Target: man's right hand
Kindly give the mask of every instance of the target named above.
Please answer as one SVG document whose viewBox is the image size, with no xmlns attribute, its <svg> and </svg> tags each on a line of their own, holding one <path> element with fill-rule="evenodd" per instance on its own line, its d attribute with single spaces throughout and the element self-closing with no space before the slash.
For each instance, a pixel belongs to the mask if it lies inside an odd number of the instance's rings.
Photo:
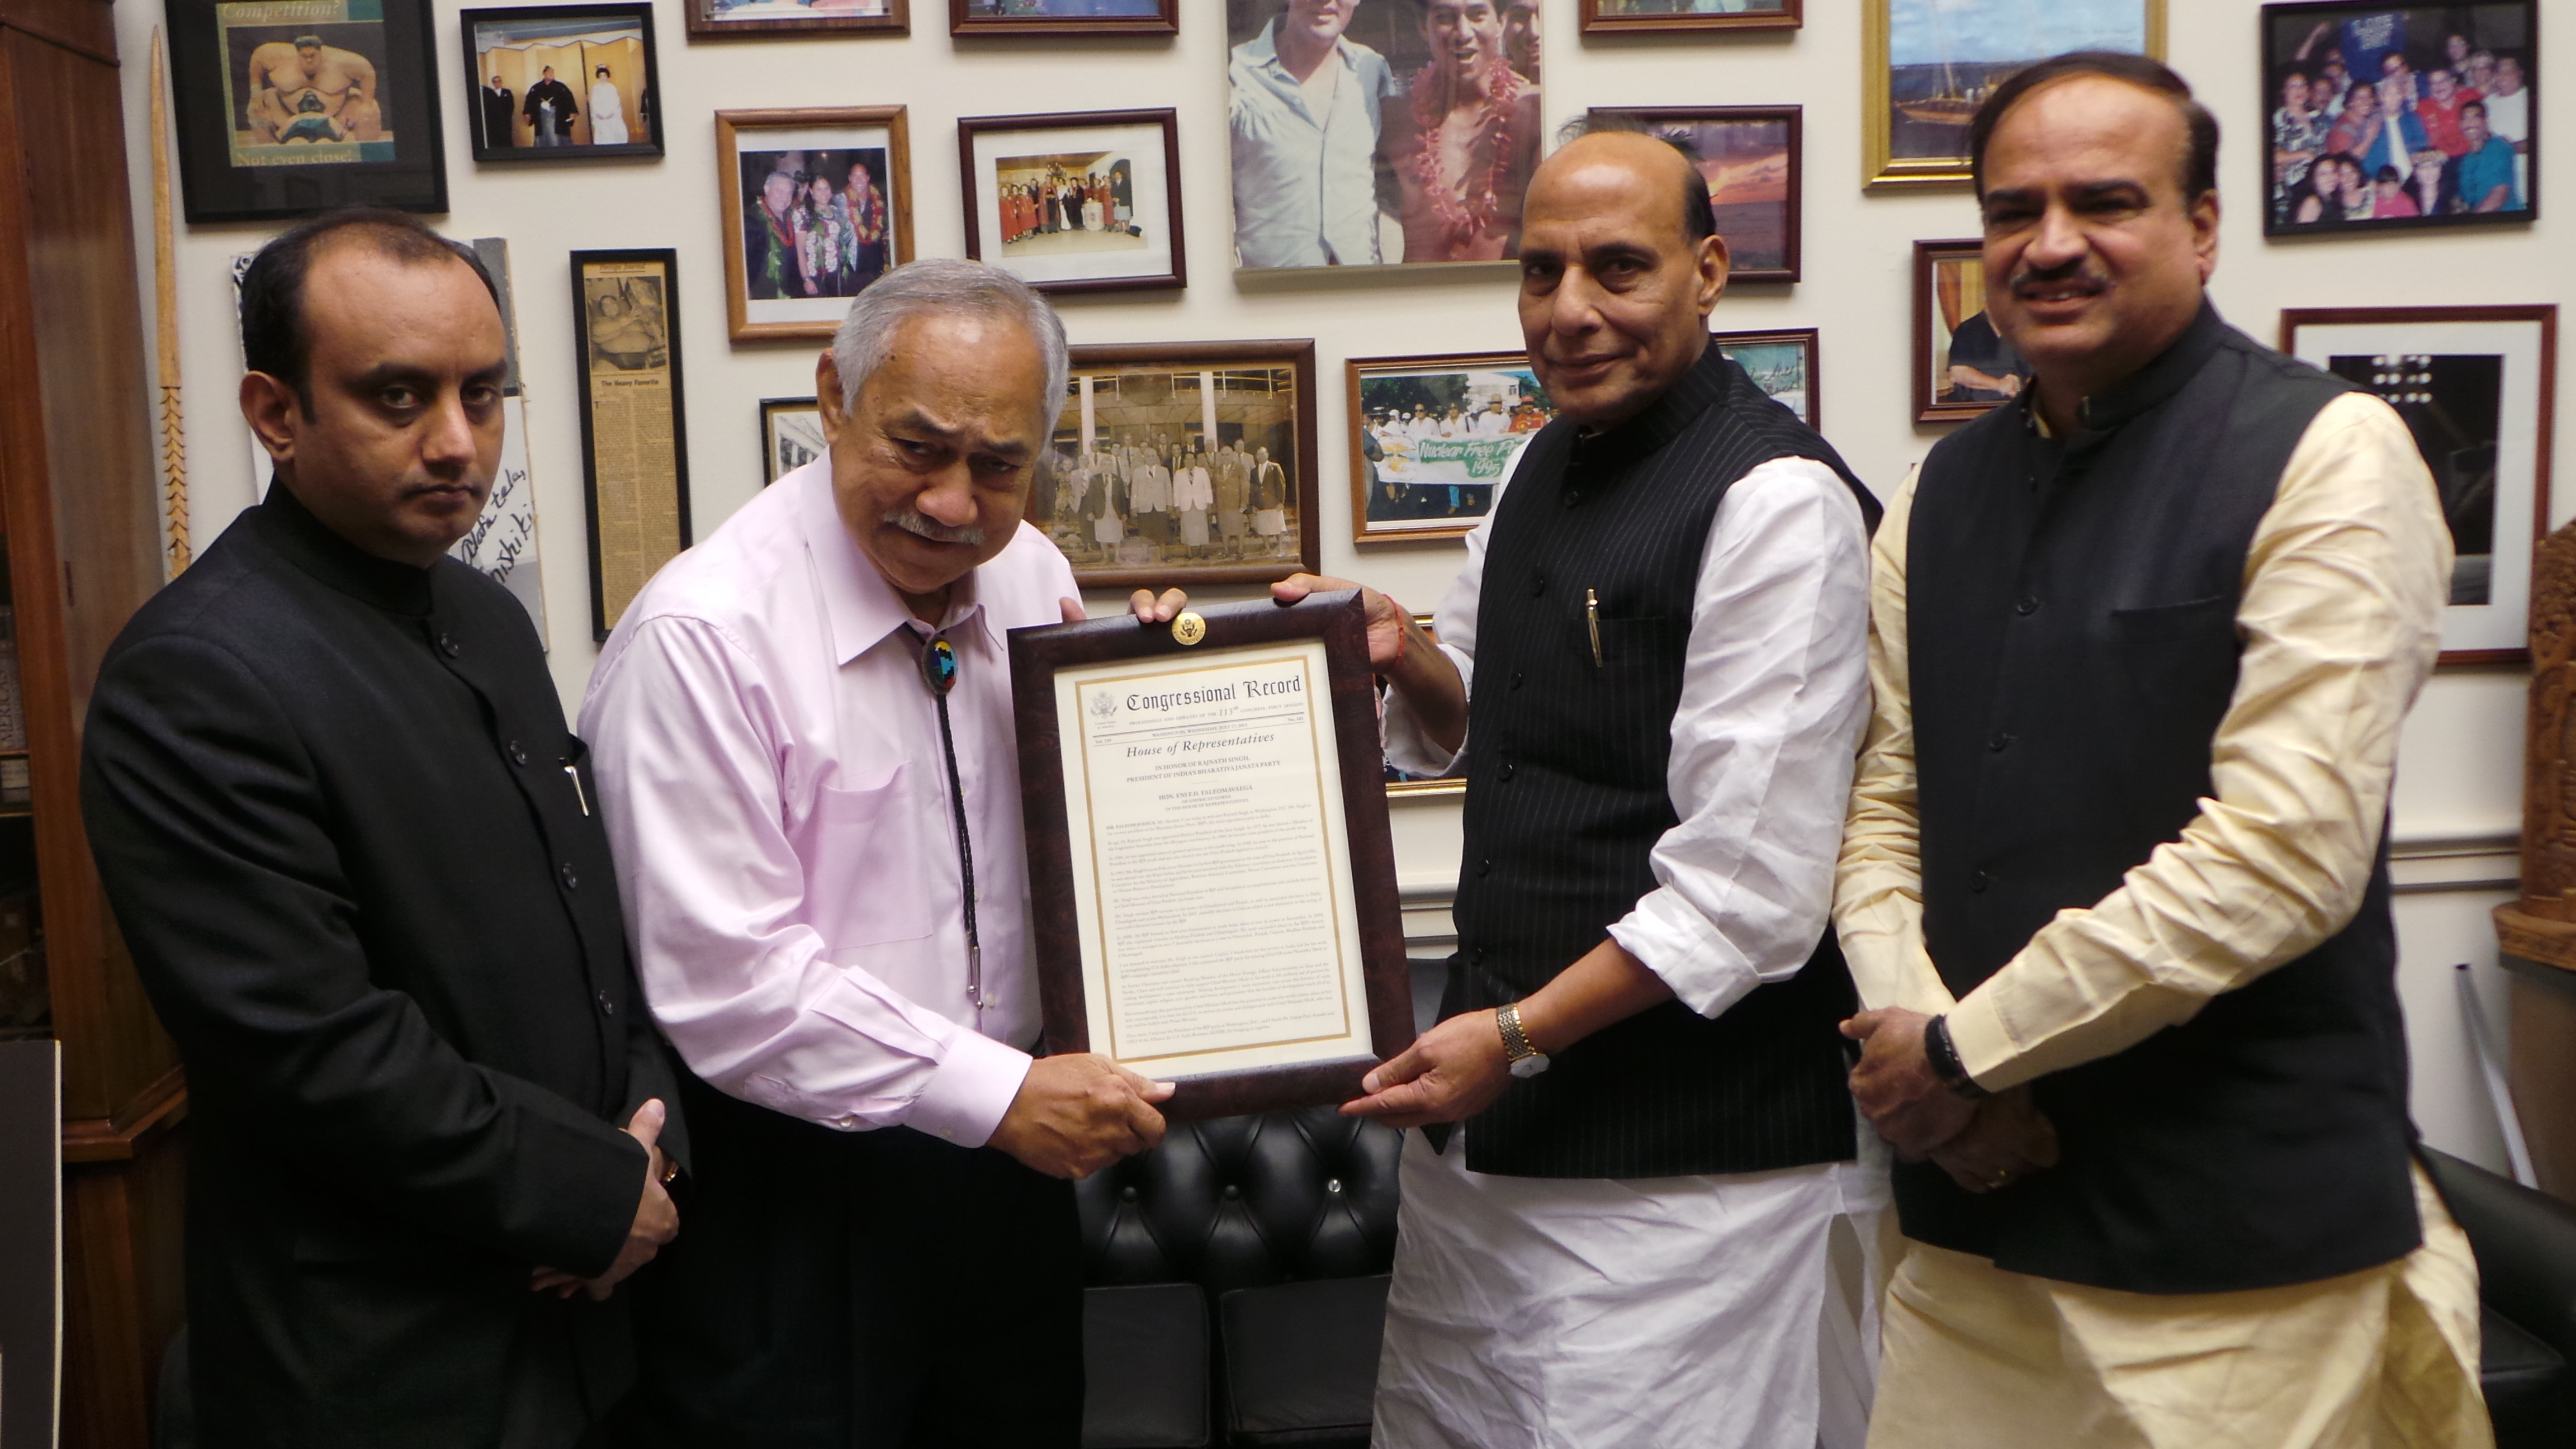
<svg viewBox="0 0 2576 1449">
<path fill-rule="evenodd" d="M 2058 1164 L 2059 1144 L 2053 1124 L 2037 1107 L 2026 1084 L 1979 1101 L 1967 1127 L 1929 1154 L 1965 1191 L 1983 1194 Z"/>
<path fill-rule="evenodd" d="M 1300 572 L 1272 585 L 1273 598 L 1284 605 L 1299 602 L 1313 593 L 1358 589 L 1366 615 L 1371 668 L 1378 674 L 1394 676 L 1407 656 L 1419 651 L 1437 652 L 1430 639 L 1404 607 L 1385 594 L 1352 581 Z"/>
<path fill-rule="evenodd" d="M 1164 1137 L 1165 1121 L 1153 1105 L 1171 1097 L 1175 1085 L 1150 1081 L 1095 1054 L 1045 1057 L 1035 1061 L 989 1143 L 1033 1169 L 1060 1178 L 1082 1178 L 1126 1156 L 1156 1146 Z"/>
</svg>

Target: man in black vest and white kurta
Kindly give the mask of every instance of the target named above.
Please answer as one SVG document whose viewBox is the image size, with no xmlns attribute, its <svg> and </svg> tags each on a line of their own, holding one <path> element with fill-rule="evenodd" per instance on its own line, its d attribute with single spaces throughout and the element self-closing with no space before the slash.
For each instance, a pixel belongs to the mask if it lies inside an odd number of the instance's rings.
<svg viewBox="0 0 2576 1449">
<path fill-rule="evenodd" d="M 1896 1169 L 1898 1213 L 1911 1246 L 1889 1290 L 1873 1449 L 2483 1446 L 2493 1442 L 2479 1395 L 2477 1271 L 2464 1239 L 2410 1157 L 2406 1062 L 2384 837 L 2400 723 L 2436 658 L 2452 553 L 2430 475 L 2392 409 L 2231 329 L 2201 295 L 2217 249 L 2216 125 L 2173 72 L 2141 56 L 2081 54 L 2040 62 L 1997 89 L 1971 124 L 1990 315 L 2035 372 L 2030 388 L 1936 446 L 1875 537 L 1872 593 L 1876 715 L 1843 851 L 1836 918 L 1863 1001 L 1855 1096 L 1900 1156 L 1949 1155 Z"/>
<path fill-rule="evenodd" d="M 1437 645 L 1398 604 L 1370 592 L 1374 662 L 1389 680 L 1390 753 L 1401 768 L 1438 776 L 1465 750 L 1466 834 L 1443 1022 L 1372 1075 L 1353 1110 L 1401 1126 L 1447 1124 L 1406 1143 L 1401 1226 L 1376 1408 L 1377 1444 L 1814 1448 L 1825 1413 L 1828 1443 L 1856 1442 L 1868 1375 L 1862 1307 L 1829 1287 L 1828 1247 L 1837 1218 L 1858 1215 L 1853 1276 L 1885 1198 L 1883 1172 L 1853 1161 L 1864 1138 L 1847 1093 L 1836 1023 L 1852 993 L 1828 925 L 1833 860 L 1866 711 L 1866 538 L 1878 507 L 1827 444 L 1709 343 L 1707 321 L 1728 269 L 1700 176 L 1682 151 L 1635 131 L 1575 138 L 1539 168 L 1527 192 L 1519 311 L 1532 365 L 1560 413 L 1529 445 L 1436 618 Z M 1277 586 L 1284 599 L 1328 583 L 1304 577 Z"/>
</svg>

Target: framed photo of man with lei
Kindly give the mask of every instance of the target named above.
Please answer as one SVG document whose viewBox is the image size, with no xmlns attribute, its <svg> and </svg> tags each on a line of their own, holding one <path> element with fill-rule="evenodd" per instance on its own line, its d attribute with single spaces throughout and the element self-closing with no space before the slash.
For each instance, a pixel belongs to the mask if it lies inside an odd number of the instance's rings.
<svg viewBox="0 0 2576 1449">
<path fill-rule="evenodd" d="M 718 112 L 717 168 L 724 254 L 729 338 L 734 341 L 793 339 L 830 340 L 854 297 L 889 269 L 913 258 L 913 238 L 906 108 L 886 106 Z"/>
<path fill-rule="evenodd" d="M 1530 0 L 1226 0 L 1234 250 L 1239 270 L 1506 262 L 1517 259 L 1523 194 L 1543 150 L 1540 8 Z"/>
</svg>

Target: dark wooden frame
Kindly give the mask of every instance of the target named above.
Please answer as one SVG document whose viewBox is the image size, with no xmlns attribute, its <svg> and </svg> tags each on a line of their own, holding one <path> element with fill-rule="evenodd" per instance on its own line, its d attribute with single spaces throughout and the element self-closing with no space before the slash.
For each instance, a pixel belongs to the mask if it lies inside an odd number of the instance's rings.
<svg viewBox="0 0 2576 1449">
<path fill-rule="evenodd" d="M 1648 14 L 1603 16 L 1600 12 L 1601 0 L 1581 0 L 1579 31 L 1584 34 L 1616 34 L 1742 30 L 1795 30 L 1803 27 L 1803 0 L 1779 0 L 1779 11 L 1724 14 Z"/>
<path fill-rule="evenodd" d="M 1028 857 L 1032 935 L 1049 1053 L 1080 1053 L 1090 1049 L 1059 718 L 1055 714 L 1054 674 L 1062 668 L 1321 638 L 1325 643 L 1355 913 L 1358 922 L 1371 1044 L 1378 1055 L 1178 1078 L 1178 1091 L 1161 1109 L 1172 1120 L 1194 1120 L 1351 1100 L 1368 1070 L 1406 1048 L 1415 1035 L 1400 902 L 1383 779 L 1374 675 L 1368 661 L 1365 614 L 1356 590 L 1314 594 L 1293 607 L 1262 601 L 1200 607 L 1207 633 L 1198 645 L 1182 645 L 1169 625 L 1146 624 L 1124 614 L 1069 625 L 1013 629 L 1009 638 Z"/>
<path fill-rule="evenodd" d="M 1162 275 L 1028 282 L 1038 292 L 1063 294 L 1184 288 L 1186 284 L 1186 254 L 1176 112 L 1171 108 L 959 118 L 958 125 L 966 257 L 980 260 L 980 179 L 975 155 L 977 138 L 985 133 L 1160 124 L 1166 176 L 1167 226 L 1170 238 L 1171 272 Z M 1008 269 L 1008 263 L 995 259 L 994 264 Z"/>
<path fill-rule="evenodd" d="M 2253 148 L 2259 163 L 2257 195 L 2264 198 L 2264 234 L 2267 238 L 2409 231 L 2432 228 L 2512 225 L 2536 221 L 2540 215 L 2540 105 L 2537 84 L 2540 0 L 2476 0 L 2480 4 L 2519 4 L 2525 11 L 2528 42 L 2524 65 L 2532 124 L 2527 169 L 2529 181 L 2523 209 L 2510 212 L 2445 214 L 2440 216 L 2291 224 L 2274 215 L 2269 202 L 2272 184 L 2270 119 L 2279 102 L 2273 78 L 2287 61 L 2268 54 L 2276 16 L 2311 14 L 2322 20 L 2331 13 L 2368 14 L 2401 7 L 2350 0 L 2299 0 L 2295 3 L 2267 3 L 2260 7 L 2258 84 L 2266 90 L 2255 113 L 2262 121 L 2260 143 Z"/>
<path fill-rule="evenodd" d="M 1444 795 L 1463 795 L 1467 786 L 1465 774 L 1453 773 L 1436 778 L 1389 782 L 1385 783 L 1385 792 L 1390 798 Z M 1431 614 L 1416 614 L 1413 621 L 1437 642 L 1435 616 Z M 1453 770 L 1464 768 L 1463 757 L 1453 765 Z M 1385 763 L 1381 756 L 1381 770 Z"/>
<path fill-rule="evenodd" d="M 1650 107 L 1594 107 L 1588 115 L 1647 124 L 1706 124 L 1786 122 L 1789 172 L 1784 235 L 1784 266 L 1776 268 L 1743 268 L 1730 263 L 1729 282 L 1796 283 L 1801 279 L 1803 193 L 1804 179 L 1802 105 L 1768 106 Z M 1689 19 L 1728 18 L 1694 16 Z"/>
<path fill-rule="evenodd" d="M 1917 240 L 1913 244 L 1913 309 L 1910 394 L 1916 423 L 1941 423 L 1963 421 L 1983 415 L 1999 403 L 1945 403 L 1937 401 L 1931 378 L 1932 342 L 1930 319 L 1936 296 L 1933 279 L 1936 262 L 1981 257 L 1982 242 L 1974 238 Z"/>
<path fill-rule="evenodd" d="M 1453 527 L 1371 531 L 1367 518 L 1367 469 L 1362 440 L 1364 413 L 1361 388 L 1367 372 L 1531 368 L 1526 351 L 1351 358 L 1346 360 L 1346 432 L 1350 458 L 1349 484 L 1352 507 L 1352 539 L 1355 544 L 1377 545 L 1458 540 L 1472 532 L 1482 518 L 1463 520 Z"/>
<path fill-rule="evenodd" d="M 579 404 L 590 597 L 595 642 L 606 642 L 614 622 L 606 617 L 600 538 L 600 513 L 588 352 L 590 342 L 584 285 L 584 266 L 603 263 L 658 262 L 663 268 L 666 345 L 670 355 L 674 505 L 677 512 L 679 547 L 684 550 L 693 544 L 688 468 L 679 294 L 676 276 L 676 249 L 577 250 L 569 253 L 574 349 Z"/>
<path fill-rule="evenodd" d="M 1971 186 L 1969 157 L 1897 158 L 1892 155 L 1890 0 L 1859 0 L 1863 23 L 1863 72 L 1861 92 L 1864 151 L 1863 184 L 1864 192 L 1915 191 L 1926 189 L 1963 190 Z M 2144 10 L 2145 54 L 2162 61 L 2168 50 L 2168 0 L 2138 0 Z M 2268 105 L 2260 114 L 2268 118 Z M 2268 123 L 2262 128 L 2268 140 Z"/>
<path fill-rule="evenodd" d="M 790 35 L 836 35 L 865 34 L 900 37 L 909 36 L 911 0 L 890 0 L 887 16 L 804 18 L 732 21 L 716 20 L 706 13 L 710 0 L 682 0 L 686 32 L 691 40 L 743 38 L 773 39 Z"/>
<path fill-rule="evenodd" d="M 1810 429 L 1821 431 L 1821 373 L 1819 328 L 1804 328 L 1738 331 L 1711 333 L 1711 341 L 1722 348 L 1731 344 L 1797 343 L 1803 347 L 1806 381 L 1806 409 L 1801 418 Z"/>
<path fill-rule="evenodd" d="M 888 182 L 891 246 L 887 269 L 915 259 L 907 107 L 895 106 L 718 111 L 715 116 L 723 266 L 729 341 L 798 340 L 828 341 L 836 334 L 839 320 L 806 322 L 751 322 L 748 317 L 748 279 L 742 227 L 739 164 L 742 132 L 765 129 L 882 126 L 888 131 Z"/>
<path fill-rule="evenodd" d="M 1077 584 L 1087 589 L 1272 582 L 1298 571 L 1320 572 L 1319 469 L 1315 394 L 1316 382 L 1315 343 L 1310 339 L 1235 342 L 1089 345 L 1070 348 L 1070 375 L 1130 367 L 1170 368 L 1179 371 L 1235 365 L 1290 366 L 1297 390 L 1294 426 L 1298 456 L 1290 473 L 1296 490 L 1298 558 L 1276 564 L 1227 564 L 1199 568 L 1075 569 Z"/>
<path fill-rule="evenodd" d="M 448 212 L 440 88 L 436 80 L 436 40 L 430 0 L 383 0 L 386 61 L 380 76 L 399 83 L 392 117 L 397 159 L 390 161 L 236 168 L 230 161 L 231 138 L 239 120 L 226 99 L 226 68 L 215 0 L 168 0 L 172 120 L 187 223 L 284 222 L 344 205 L 369 204 L 434 215 Z"/>
<path fill-rule="evenodd" d="M 774 436 L 772 422 L 774 414 L 787 411 L 819 411 L 819 398 L 815 396 L 764 398 L 759 401 L 761 463 L 764 487 L 776 481 L 781 474 L 775 471 Z"/>
<path fill-rule="evenodd" d="M 598 145 L 490 148 L 475 139 L 480 124 L 468 125 L 469 145 L 475 161 L 514 164 L 554 164 L 664 155 L 663 102 L 652 6 L 645 0 L 628 3 L 547 5 L 465 9 L 459 13 L 459 38 L 469 101 L 479 105 L 483 76 L 477 29 L 483 22 L 502 24 L 551 19 L 594 19 L 605 21 L 631 15 L 640 31 L 645 72 L 644 89 L 638 98 L 651 97 L 651 104 L 638 107 L 648 132 L 647 139 L 614 146 Z"/>
<path fill-rule="evenodd" d="M 1049 37 L 1115 35 L 1171 36 L 1178 33 L 1179 0 L 1159 0 L 1159 15 L 1144 17 L 970 16 L 968 0 L 949 0 L 951 35 L 956 37 L 1013 36 L 1044 36 Z"/>
<path fill-rule="evenodd" d="M 2551 534 L 2551 459 L 2553 446 L 2558 307 L 2554 304 L 2515 305 L 2282 309 L 2277 341 L 2281 352 L 2295 356 L 2296 335 L 2301 326 L 2432 324 L 2469 322 L 2536 323 L 2541 327 L 2536 398 L 2538 414 L 2534 443 L 2532 543 L 2536 560 L 2539 545 Z M 2521 647 L 2444 650 L 2437 659 L 2440 665 L 2527 665 L 2531 657 L 2527 642 Z M 2536 567 L 2529 605 L 2538 606 Z"/>
</svg>

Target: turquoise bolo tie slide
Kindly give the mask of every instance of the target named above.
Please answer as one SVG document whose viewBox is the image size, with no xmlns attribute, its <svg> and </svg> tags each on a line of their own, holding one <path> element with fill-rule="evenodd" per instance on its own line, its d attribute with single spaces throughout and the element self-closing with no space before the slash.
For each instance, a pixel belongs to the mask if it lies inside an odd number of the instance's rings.
<svg viewBox="0 0 2576 1449">
<path fill-rule="evenodd" d="M 926 685 L 934 695 L 944 697 L 952 688 L 958 675 L 959 663 L 952 645 L 943 637 L 933 637 L 919 655 L 921 672 Z"/>
</svg>

